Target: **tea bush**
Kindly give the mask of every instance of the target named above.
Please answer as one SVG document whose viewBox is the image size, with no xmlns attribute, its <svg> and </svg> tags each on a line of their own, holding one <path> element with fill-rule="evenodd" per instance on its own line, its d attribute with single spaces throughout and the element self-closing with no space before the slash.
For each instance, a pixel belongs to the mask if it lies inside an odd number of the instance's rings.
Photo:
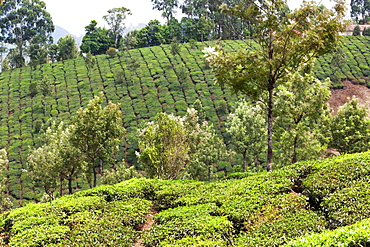
<svg viewBox="0 0 370 247">
<path fill-rule="evenodd" d="M 282 246 L 287 247 L 306 247 L 329 246 L 370 246 L 370 219 L 367 219 L 355 224 L 348 226 L 339 228 L 335 230 L 331 231 L 327 231 L 323 233 L 319 234 L 311 234 L 290 242 Z"/>
</svg>

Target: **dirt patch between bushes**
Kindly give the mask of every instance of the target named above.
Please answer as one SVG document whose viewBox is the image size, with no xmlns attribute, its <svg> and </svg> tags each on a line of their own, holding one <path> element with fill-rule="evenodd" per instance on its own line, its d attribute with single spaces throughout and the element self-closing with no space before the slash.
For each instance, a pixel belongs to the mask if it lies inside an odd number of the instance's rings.
<svg viewBox="0 0 370 247">
<path fill-rule="evenodd" d="M 370 109 L 370 89 L 368 88 L 364 85 L 357 85 L 353 84 L 349 81 L 345 81 L 343 82 L 344 88 L 342 89 L 332 89 L 331 92 L 331 97 L 329 101 L 330 106 L 334 111 L 334 115 L 336 115 L 338 110 L 339 106 L 341 106 L 347 102 L 347 98 L 351 98 L 354 94 L 359 100 L 359 104 L 363 105 L 368 109 Z"/>
<path fill-rule="evenodd" d="M 155 222 L 154 221 L 153 216 L 158 213 L 158 212 L 154 210 L 150 210 L 148 214 L 146 216 L 146 221 L 143 225 L 139 226 L 139 230 L 142 231 L 149 230 Z M 140 238 L 133 246 L 134 247 L 146 247 L 143 244 L 143 242 Z"/>
</svg>

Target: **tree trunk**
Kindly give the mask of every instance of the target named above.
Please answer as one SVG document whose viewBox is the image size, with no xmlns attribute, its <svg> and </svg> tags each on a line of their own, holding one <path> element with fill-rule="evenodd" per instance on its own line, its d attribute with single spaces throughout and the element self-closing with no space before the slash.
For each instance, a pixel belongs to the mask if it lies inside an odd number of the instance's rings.
<svg viewBox="0 0 370 247">
<path fill-rule="evenodd" d="M 297 153 L 298 139 L 298 135 L 296 135 L 294 139 L 293 150 L 293 154 L 292 161 L 293 165 L 295 163 L 297 163 Z"/>
<path fill-rule="evenodd" d="M 63 179 L 64 178 L 60 177 L 60 197 L 63 196 Z"/>
<path fill-rule="evenodd" d="M 73 178 L 72 180 L 71 176 L 68 180 L 68 186 L 69 194 L 72 194 L 73 193 L 72 182 Z"/>
<path fill-rule="evenodd" d="M 96 187 L 97 183 L 97 176 L 96 167 L 93 167 L 93 187 Z"/>
<path fill-rule="evenodd" d="M 246 156 L 247 150 L 244 150 L 243 155 L 243 172 L 246 172 L 247 162 L 247 156 L 246 158 L 247 154 Z"/>
<path fill-rule="evenodd" d="M 267 171 L 272 171 L 273 167 L 272 168 L 273 150 L 273 139 L 272 141 L 273 133 L 273 99 L 274 83 L 271 79 L 269 82 L 268 93 L 268 104 L 267 108 L 268 126 L 268 143 L 267 162 Z"/>
</svg>

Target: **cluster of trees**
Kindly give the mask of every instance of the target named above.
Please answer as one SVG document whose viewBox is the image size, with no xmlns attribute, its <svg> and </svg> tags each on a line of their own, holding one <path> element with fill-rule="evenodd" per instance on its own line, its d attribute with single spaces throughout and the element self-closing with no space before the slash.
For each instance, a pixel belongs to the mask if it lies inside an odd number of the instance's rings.
<svg viewBox="0 0 370 247">
<path fill-rule="evenodd" d="M 121 140 L 125 131 L 122 125 L 122 113 L 119 109 L 119 106 L 110 102 L 104 108 L 102 107 L 103 97 L 101 94 L 90 101 L 86 107 L 79 110 L 70 124 L 51 122 L 39 139 L 43 140 L 41 146 L 32 150 L 28 156 L 29 172 L 30 177 L 52 198 L 54 198 L 54 193 L 59 187 L 60 191 L 59 194 L 63 196 L 65 181 L 68 181 L 68 191 L 71 195 L 73 191 L 73 181 L 83 174 L 91 188 L 97 185 L 97 174 L 101 174 L 103 169 L 103 163 L 111 161 L 114 153 L 118 148 L 118 144 Z"/>
<path fill-rule="evenodd" d="M 40 48 L 51 44 L 53 40 L 51 36 L 54 30 L 54 26 L 50 14 L 46 11 L 46 7 L 45 3 L 39 0 L 31 1 L 14 0 L 10 1 L 6 1 L 0 5 L 0 28 L 1 32 L 0 41 L 5 44 L 14 46 L 15 48 L 10 49 L 6 58 L 7 59 L 4 63 L 12 68 L 25 66 L 26 60 L 26 55 L 30 55 L 35 56 L 36 49 L 40 54 L 40 56 L 44 56 L 45 50 Z M 2 49 L 4 52 L 4 44 Z"/>
<path fill-rule="evenodd" d="M 231 152 L 227 151 L 226 146 L 222 138 L 215 133 L 215 129 L 202 117 L 202 113 L 203 109 L 199 100 L 194 103 L 199 106 L 199 112 L 193 108 L 189 108 L 186 115 L 182 117 L 161 113 L 158 114 L 153 121 L 147 123 L 145 127 L 138 130 L 138 144 L 140 152 L 138 153 L 139 161 L 144 167 L 149 176 L 164 179 L 169 179 L 188 178 L 202 180 L 211 180 L 211 176 L 217 162 L 230 158 Z"/>
<path fill-rule="evenodd" d="M 363 24 L 367 24 L 369 20 L 370 14 L 370 1 L 368 0 L 351 0 L 350 4 L 351 12 L 350 10 L 351 17 L 353 17 L 355 19 L 356 23 Z"/>
</svg>

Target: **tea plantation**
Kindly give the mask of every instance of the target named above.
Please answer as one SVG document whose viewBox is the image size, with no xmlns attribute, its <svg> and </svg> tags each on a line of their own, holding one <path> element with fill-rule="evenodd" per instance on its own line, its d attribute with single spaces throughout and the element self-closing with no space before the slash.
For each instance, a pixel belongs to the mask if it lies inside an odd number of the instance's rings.
<svg viewBox="0 0 370 247">
<path fill-rule="evenodd" d="M 39 135 L 40 126 L 51 118 L 61 121 L 68 121 L 80 107 L 84 107 L 92 97 L 102 91 L 107 102 L 119 103 L 123 113 L 123 122 L 127 132 L 126 137 L 121 141 L 120 150 L 115 157 L 119 161 L 124 158 L 131 163 L 135 163 L 135 145 L 134 138 L 137 129 L 143 121 L 147 121 L 159 112 L 173 113 L 183 115 L 196 99 L 200 99 L 206 111 L 207 119 L 215 125 L 219 133 L 224 133 L 224 120 L 238 97 L 232 94 L 229 88 L 222 89 L 214 83 L 214 78 L 203 57 L 202 49 L 206 46 L 222 45 L 228 51 L 238 50 L 245 47 L 245 41 L 216 41 L 207 43 L 185 44 L 181 45 L 180 55 L 171 55 L 171 45 L 156 46 L 120 52 L 114 57 L 103 55 L 97 56 L 95 66 L 90 70 L 82 57 L 76 59 L 41 65 L 36 68 L 26 67 L 0 73 L 0 147 L 7 149 L 10 163 L 6 170 L 6 175 L 8 179 L 7 188 L 13 197 L 21 201 L 39 199 L 40 192 L 31 182 L 27 174 L 27 165 L 26 158 L 30 147 L 35 146 Z M 343 41 L 343 48 L 347 57 L 347 65 L 340 68 L 341 79 L 349 79 L 356 83 L 368 83 L 370 72 L 369 63 L 370 55 L 370 40 L 366 37 L 346 37 Z M 331 55 L 317 59 L 315 71 L 318 78 L 322 79 L 332 75 Z M 43 79 L 49 78 L 51 93 L 44 96 L 41 92 L 33 96 L 32 87 Z M 84 188 L 84 183 L 77 186 Z"/>
<path fill-rule="evenodd" d="M 140 246 L 319 246 L 368 246 L 370 242 L 370 193 L 370 152 L 319 160 L 299 163 L 271 172 L 256 173 L 241 179 L 227 179 L 216 182 L 201 182 L 185 180 L 170 181 L 143 179 L 133 179 L 114 185 L 96 187 L 92 189 L 78 192 L 47 203 L 31 204 L 11 211 L 3 215 L 0 224 L 0 234 L 3 245 L 16 246 L 133 246 L 136 242 Z M 143 231 L 141 225 L 146 222 L 150 211 L 154 216 L 154 225 Z"/>
</svg>

